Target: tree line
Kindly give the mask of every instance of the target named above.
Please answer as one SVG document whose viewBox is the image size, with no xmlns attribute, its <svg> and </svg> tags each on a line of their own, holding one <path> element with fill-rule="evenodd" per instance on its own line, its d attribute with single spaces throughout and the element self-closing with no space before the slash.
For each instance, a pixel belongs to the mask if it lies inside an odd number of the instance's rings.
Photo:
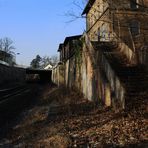
<svg viewBox="0 0 148 148">
<path fill-rule="evenodd" d="M 30 66 L 32 68 L 40 68 L 38 69 L 44 68 L 48 65 L 50 64 L 52 66 L 56 65 L 58 62 L 58 56 L 56 55 L 49 57 L 50 56 L 45 56 L 41 57 L 40 55 L 36 55 L 36 57 L 31 61 Z"/>
</svg>

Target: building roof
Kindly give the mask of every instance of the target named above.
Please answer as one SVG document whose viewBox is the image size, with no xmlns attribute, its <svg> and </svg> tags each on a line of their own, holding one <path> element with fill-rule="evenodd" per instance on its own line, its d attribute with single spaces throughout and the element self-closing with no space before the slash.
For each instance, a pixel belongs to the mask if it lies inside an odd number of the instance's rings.
<svg viewBox="0 0 148 148">
<path fill-rule="evenodd" d="M 75 39 L 79 39 L 82 35 L 75 35 L 77 36 L 72 36 L 66 37 L 64 41 L 64 45 L 65 45 L 70 41 Z"/>
<path fill-rule="evenodd" d="M 58 52 L 60 52 L 63 47 L 63 43 L 60 43 L 59 45 Z"/>
<path fill-rule="evenodd" d="M 95 0 L 89 0 L 87 4 L 82 13 L 82 15 L 87 14 L 92 6 L 94 4 Z"/>
<path fill-rule="evenodd" d="M 65 38 L 64 43 L 60 43 L 59 46 L 59 47 L 57 51 L 60 52 L 62 50 L 63 46 L 64 46 L 70 41 L 75 39 L 79 39 L 82 35 L 78 35 L 74 36 L 70 36 Z"/>
</svg>

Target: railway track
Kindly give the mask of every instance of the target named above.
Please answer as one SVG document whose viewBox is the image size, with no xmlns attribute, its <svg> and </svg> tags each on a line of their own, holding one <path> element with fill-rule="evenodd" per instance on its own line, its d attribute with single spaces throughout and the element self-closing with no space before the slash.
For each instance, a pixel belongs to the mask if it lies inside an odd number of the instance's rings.
<svg viewBox="0 0 148 148">
<path fill-rule="evenodd" d="M 37 90 L 31 85 L 24 84 L 22 85 L 17 85 L 11 88 L 1 89 L 0 92 L 0 126 L 3 125 L 9 121 L 14 118 L 24 109 L 30 104 L 34 97 L 34 90 Z"/>
<path fill-rule="evenodd" d="M 18 85 L 20 86 L 16 86 L 11 88 L 1 89 L 0 92 L 0 104 L 1 104 L 7 101 L 13 97 L 17 96 L 23 94 L 21 93 L 29 92 L 29 88 L 25 85 Z"/>
</svg>

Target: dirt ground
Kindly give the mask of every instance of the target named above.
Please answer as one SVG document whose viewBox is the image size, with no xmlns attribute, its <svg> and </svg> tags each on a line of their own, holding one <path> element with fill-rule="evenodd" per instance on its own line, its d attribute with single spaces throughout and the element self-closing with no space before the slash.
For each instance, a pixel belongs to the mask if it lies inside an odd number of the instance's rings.
<svg viewBox="0 0 148 148">
<path fill-rule="evenodd" d="M 20 115 L 11 129 L 7 134 L 0 139 L 0 147 L 5 148 L 9 147 L 36 148 L 62 148 L 73 147 L 92 148 L 123 147 L 148 148 L 148 136 L 147 103 L 147 99 L 140 99 L 134 104 L 138 104 L 137 106 L 128 111 L 120 112 L 116 113 L 110 108 L 105 107 L 101 104 L 96 105 L 91 102 L 87 101 L 79 92 L 74 89 L 72 90 L 68 90 L 63 87 L 58 88 L 54 86 L 50 87 L 46 87 L 42 90 L 42 94 L 38 98 L 37 103 L 29 109 L 25 111 Z"/>
</svg>

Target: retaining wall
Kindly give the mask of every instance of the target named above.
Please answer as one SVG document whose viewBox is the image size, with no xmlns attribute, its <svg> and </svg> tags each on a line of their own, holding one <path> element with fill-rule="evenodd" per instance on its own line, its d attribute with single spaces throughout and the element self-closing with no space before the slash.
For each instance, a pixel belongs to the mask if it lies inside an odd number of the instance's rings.
<svg viewBox="0 0 148 148">
<path fill-rule="evenodd" d="M 4 64 L 0 64 L 0 86 L 5 85 L 9 83 L 10 85 L 10 83 L 14 83 L 25 82 L 26 70 L 23 68 L 14 67 L 5 65 Z"/>
</svg>

